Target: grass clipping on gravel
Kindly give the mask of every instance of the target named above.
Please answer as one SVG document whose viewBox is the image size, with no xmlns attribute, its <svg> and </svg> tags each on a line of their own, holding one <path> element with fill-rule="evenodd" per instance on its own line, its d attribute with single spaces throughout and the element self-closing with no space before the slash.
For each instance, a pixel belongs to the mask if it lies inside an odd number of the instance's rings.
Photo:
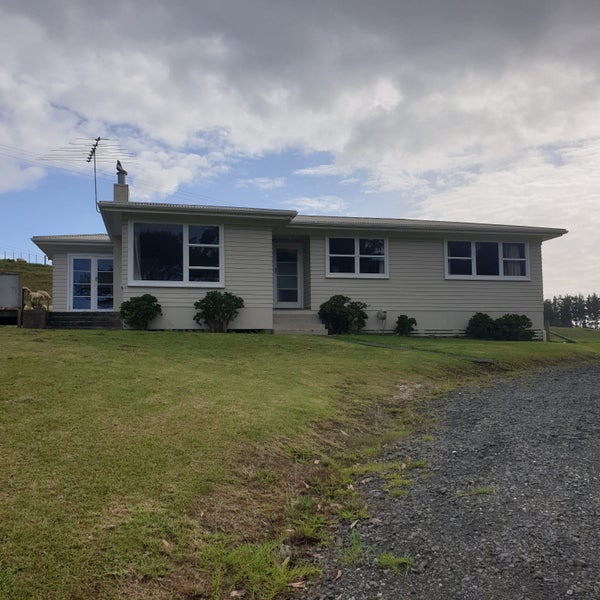
<svg viewBox="0 0 600 600">
<path fill-rule="evenodd" d="M 1 329 L 0 386 L 0 595 L 3 599 L 40 598 L 224 598 L 245 594 L 251 598 L 268 599 L 305 584 L 317 572 L 310 548 L 327 542 L 327 531 L 333 512 L 351 518 L 364 516 L 364 508 L 351 489 L 344 467 L 377 453 L 384 442 L 409 433 L 421 418 L 413 396 L 405 391 L 420 384 L 419 395 L 482 376 L 482 367 L 448 354 L 399 352 L 395 349 L 367 347 L 328 338 L 305 336 L 215 335 L 173 332 L 96 331 L 42 331 Z M 531 343 L 526 352 L 512 352 L 516 368 L 526 367 L 544 349 L 545 360 L 566 360 L 580 355 L 571 346 L 556 345 L 551 357 L 544 345 Z M 492 356 L 498 347 L 490 343 L 486 350 Z"/>
</svg>

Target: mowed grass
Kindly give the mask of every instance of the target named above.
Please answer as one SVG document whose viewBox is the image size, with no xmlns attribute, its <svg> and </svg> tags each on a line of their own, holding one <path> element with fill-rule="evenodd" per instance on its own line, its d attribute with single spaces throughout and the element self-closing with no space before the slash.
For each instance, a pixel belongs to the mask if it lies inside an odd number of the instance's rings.
<svg viewBox="0 0 600 600">
<path fill-rule="evenodd" d="M 576 343 L 587 345 L 589 348 L 600 352 L 600 330 L 594 329 L 582 328 L 550 327 L 551 336 L 551 340 L 559 342 L 565 341 L 556 336 L 552 336 L 552 332 L 555 332 L 564 337 Z"/>
<path fill-rule="evenodd" d="M 356 460 L 379 439 L 406 434 L 418 420 L 420 398 L 397 392 L 418 384 L 421 396 L 487 376 L 495 368 L 463 358 L 467 355 L 501 361 L 503 368 L 520 369 L 587 359 L 596 355 L 584 345 L 566 344 L 470 342 L 466 340 L 417 340 L 383 336 L 390 348 L 356 344 L 357 340 L 307 336 L 227 335 L 174 332 L 92 331 L 42 331 L 0 328 L 0 599 L 225 598 L 238 591 L 250 598 L 275 598 L 316 571 L 300 551 L 281 551 L 299 536 L 298 505 L 306 506 L 316 529 L 327 523 L 327 508 L 309 499 L 335 481 L 336 466 Z M 359 337 L 379 343 L 382 336 Z"/>
</svg>

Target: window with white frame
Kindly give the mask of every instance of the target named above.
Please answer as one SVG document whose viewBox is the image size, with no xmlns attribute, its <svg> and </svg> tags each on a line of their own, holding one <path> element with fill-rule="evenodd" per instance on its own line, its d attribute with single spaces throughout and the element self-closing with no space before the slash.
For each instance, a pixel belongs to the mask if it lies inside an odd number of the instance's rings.
<svg viewBox="0 0 600 600">
<path fill-rule="evenodd" d="M 456 241 L 447 241 L 446 248 L 446 277 L 454 278 L 528 278 L 527 246 L 524 242 Z"/>
<path fill-rule="evenodd" d="M 385 238 L 347 237 L 328 237 L 327 242 L 327 275 L 333 277 L 362 277 L 381 278 L 387 276 L 387 246 Z"/>
<path fill-rule="evenodd" d="M 130 233 L 131 242 L 130 255 L 133 259 L 132 276 L 133 282 L 151 282 L 158 285 L 173 285 L 188 284 L 201 287 L 220 286 L 223 282 L 222 255 L 222 227 L 211 225 L 148 223 L 132 223 Z"/>
</svg>

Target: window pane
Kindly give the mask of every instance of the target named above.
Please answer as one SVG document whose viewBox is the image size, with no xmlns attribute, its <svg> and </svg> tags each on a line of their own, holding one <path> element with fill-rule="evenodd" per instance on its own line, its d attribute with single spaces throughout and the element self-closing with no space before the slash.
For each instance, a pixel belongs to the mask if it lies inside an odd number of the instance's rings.
<svg viewBox="0 0 600 600">
<path fill-rule="evenodd" d="M 471 260 L 459 259 L 451 259 L 448 261 L 449 267 L 449 274 L 454 275 L 472 275 L 472 265 Z"/>
<path fill-rule="evenodd" d="M 368 258 L 360 257 L 360 273 L 381 274 L 385 273 L 384 264 L 384 259 L 379 257 L 375 258 L 368 257 Z"/>
<path fill-rule="evenodd" d="M 359 251 L 360 255 L 376 255 L 383 256 L 385 253 L 385 244 L 383 239 L 359 239 Z M 361 270 L 362 273 L 362 267 Z"/>
<path fill-rule="evenodd" d="M 189 269 L 189 281 L 202 282 L 219 282 L 220 278 L 220 271 L 217 269 Z"/>
<path fill-rule="evenodd" d="M 503 243 L 503 257 L 510 259 L 525 259 L 525 244 L 521 243 Z"/>
<path fill-rule="evenodd" d="M 298 269 L 296 263 L 282 262 L 277 263 L 277 273 L 281 275 L 296 275 Z"/>
<path fill-rule="evenodd" d="M 499 260 L 498 243 L 494 242 L 476 242 L 476 273 L 480 276 L 499 276 Z"/>
<path fill-rule="evenodd" d="M 86 285 L 78 284 L 74 284 L 73 287 L 73 296 L 79 296 L 83 297 L 86 296 L 91 296 L 91 285 L 87 284 Z"/>
<path fill-rule="evenodd" d="M 189 244 L 206 244 L 219 245 L 219 228 L 216 226 L 205 226 L 189 225 Z"/>
<path fill-rule="evenodd" d="M 285 288 L 296 289 L 298 286 L 298 281 L 296 276 L 287 276 L 277 275 L 277 284 L 278 288 Z"/>
<path fill-rule="evenodd" d="M 295 289 L 278 289 L 277 294 L 278 302 L 298 302 L 298 291 Z"/>
<path fill-rule="evenodd" d="M 355 243 L 354 238 L 329 238 L 329 254 L 354 255 L 355 251 Z"/>
<path fill-rule="evenodd" d="M 75 271 L 73 274 L 73 281 L 74 283 L 78 283 L 87 284 L 91 282 L 91 273 L 88 271 Z"/>
<path fill-rule="evenodd" d="M 97 289 L 97 293 L 100 298 L 100 296 L 104 297 L 111 296 L 111 298 L 113 294 L 113 290 L 112 286 L 103 285 L 99 285 Z"/>
<path fill-rule="evenodd" d="M 204 266 L 219 267 L 219 248 L 207 247 L 189 247 L 189 262 L 190 266 Z"/>
<path fill-rule="evenodd" d="M 112 274 L 113 268 L 113 260 L 111 259 L 98 259 L 97 264 L 97 270 L 100 272 L 111 272 Z"/>
<path fill-rule="evenodd" d="M 89 297 L 74 297 L 73 300 L 73 309 L 79 310 L 83 310 L 90 309 L 91 305 L 91 301 Z"/>
<path fill-rule="evenodd" d="M 355 273 L 355 262 L 354 257 L 339 257 L 330 257 L 330 273 Z"/>
<path fill-rule="evenodd" d="M 98 309 L 106 310 L 110 310 L 113 309 L 113 299 L 111 295 L 110 297 L 100 298 L 98 298 L 98 303 L 97 301 Z"/>
<path fill-rule="evenodd" d="M 448 241 L 448 257 L 471 257 L 471 242 L 465 241 Z"/>
<path fill-rule="evenodd" d="M 526 277 L 526 262 L 523 260 L 514 261 L 508 260 L 504 260 L 503 273 L 506 276 L 511 276 Z"/>
<path fill-rule="evenodd" d="M 73 268 L 74 270 L 85 271 L 90 271 L 91 269 L 91 259 L 81 258 L 76 258 L 74 259 L 73 260 Z"/>
<path fill-rule="evenodd" d="M 182 225 L 134 223 L 134 279 L 139 280 L 170 281 L 183 281 L 183 229 Z"/>
<path fill-rule="evenodd" d="M 284 262 L 297 263 L 298 259 L 298 250 L 296 249 L 276 248 L 276 259 L 277 263 Z"/>
<path fill-rule="evenodd" d="M 97 279 L 99 284 L 112 284 L 113 282 L 113 275 L 112 271 L 108 272 L 98 272 Z"/>
</svg>

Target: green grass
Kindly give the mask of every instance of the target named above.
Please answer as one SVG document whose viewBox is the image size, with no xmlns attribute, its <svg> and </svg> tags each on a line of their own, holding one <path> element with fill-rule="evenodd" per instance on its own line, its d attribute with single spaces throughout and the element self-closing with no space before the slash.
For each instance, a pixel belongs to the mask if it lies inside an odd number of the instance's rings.
<svg viewBox="0 0 600 600">
<path fill-rule="evenodd" d="M 10 272 L 13 273 L 21 273 L 22 277 L 22 285 L 29 288 L 33 291 L 42 290 L 52 293 L 52 267 L 49 265 L 30 263 L 0 259 L 0 273 Z"/>
<path fill-rule="evenodd" d="M 377 558 L 377 562 L 380 567 L 384 569 L 389 569 L 398 574 L 402 568 L 406 575 L 413 564 L 413 559 L 409 555 L 399 556 L 389 553 L 383 553 Z"/>
<path fill-rule="evenodd" d="M 600 330 L 580 328 L 554 327 L 550 327 L 551 341 L 561 342 L 564 341 L 551 333 L 555 332 L 568 339 L 579 344 L 583 344 L 590 348 L 600 353 Z"/>
<path fill-rule="evenodd" d="M 480 362 L 483 367 L 496 368 L 500 370 L 518 370 L 525 366 L 532 367 L 550 364 L 560 364 L 564 355 L 557 351 L 556 344 L 537 341 L 531 342 L 494 342 L 462 338 L 436 338 L 404 337 L 392 335 L 368 334 L 342 337 L 345 341 L 394 349 L 405 352 L 432 353 L 453 356 Z M 568 354 L 569 360 L 578 356 L 590 358 L 594 352 L 600 351 L 600 332 L 589 330 L 583 335 L 589 336 L 587 345 L 574 345 Z M 574 329 L 556 328 L 559 333 L 563 331 L 574 332 Z"/>
<path fill-rule="evenodd" d="M 405 435 L 423 423 L 423 396 L 489 376 L 487 369 L 452 353 L 502 357 L 503 367 L 515 370 L 579 360 L 595 355 L 586 345 L 526 343 L 512 345 L 408 339 L 414 350 L 398 352 L 397 338 L 385 337 L 392 347 L 379 348 L 318 336 L 215 335 L 184 332 L 79 331 L 24 330 L 0 327 L 0 598 L 11 600 L 26 598 L 164 599 L 181 597 L 226 598 L 233 591 L 245 591 L 250 598 L 269 599 L 314 574 L 314 567 L 304 552 L 306 542 L 324 543 L 330 514 L 348 509 L 348 514 L 365 514 L 342 470 L 396 435 Z M 397 394 L 399 383 L 414 394 Z"/>
</svg>

